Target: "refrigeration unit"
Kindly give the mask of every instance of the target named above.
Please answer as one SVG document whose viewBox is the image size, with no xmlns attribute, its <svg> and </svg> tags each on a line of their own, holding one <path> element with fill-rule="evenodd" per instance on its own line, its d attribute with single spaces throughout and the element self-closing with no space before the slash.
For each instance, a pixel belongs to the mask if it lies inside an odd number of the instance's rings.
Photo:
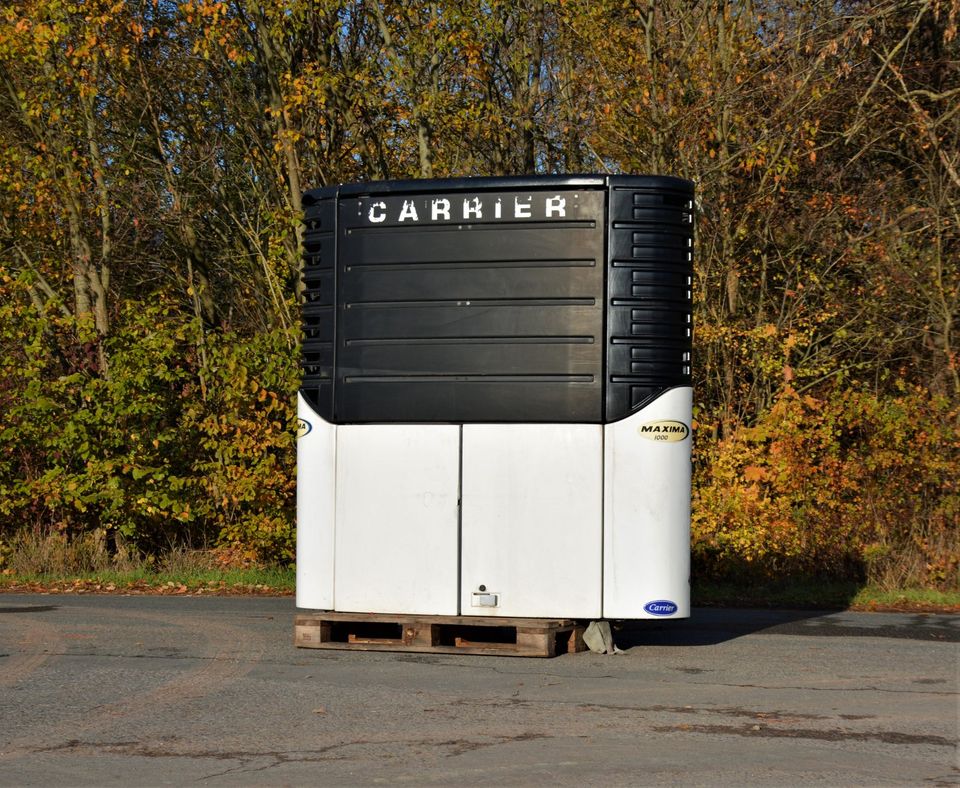
<svg viewBox="0 0 960 788">
<path fill-rule="evenodd" d="M 319 189 L 305 194 L 305 275 L 303 375 L 299 396 L 297 574 L 297 607 L 312 610 L 423 615 L 633 619 L 688 616 L 692 391 L 691 387 L 693 184 L 673 177 L 590 175 L 371 182 Z"/>
</svg>

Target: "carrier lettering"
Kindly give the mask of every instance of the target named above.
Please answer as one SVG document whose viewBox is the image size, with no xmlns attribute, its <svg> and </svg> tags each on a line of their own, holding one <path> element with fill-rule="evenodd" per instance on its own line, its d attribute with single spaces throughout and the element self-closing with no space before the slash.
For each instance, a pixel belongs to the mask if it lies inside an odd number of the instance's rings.
<svg viewBox="0 0 960 788">
<path fill-rule="evenodd" d="M 441 222 L 497 220 L 506 221 L 521 219 L 564 219 L 568 217 L 569 192 L 566 196 L 562 194 L 548 194 L 478 195 L 454 199 L 447 197 L 396 198 L 378 199 L 367 204 L 365 212 L 361 207 L 361 216 L 370 224 L 396 223 L 417 224 Z"/>
</svg>

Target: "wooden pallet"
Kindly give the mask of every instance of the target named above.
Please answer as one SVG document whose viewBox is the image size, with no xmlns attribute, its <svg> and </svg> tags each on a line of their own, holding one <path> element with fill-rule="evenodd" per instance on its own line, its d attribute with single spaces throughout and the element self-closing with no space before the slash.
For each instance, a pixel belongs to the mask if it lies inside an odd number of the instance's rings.
<svg viewBox="0 0 960 788">
<path fill-rule="evenodd" d="M 343 649 L 536 657 L 552 657 L 558 654 L 579 652 L 586 649 L 582 636 L 585 627 L 572 620 L 561 619 L 505 618 L 462 616 L 436 616 L 318 612 L 296 614 L 294 646 L 304 648 Z"/>
</svg>

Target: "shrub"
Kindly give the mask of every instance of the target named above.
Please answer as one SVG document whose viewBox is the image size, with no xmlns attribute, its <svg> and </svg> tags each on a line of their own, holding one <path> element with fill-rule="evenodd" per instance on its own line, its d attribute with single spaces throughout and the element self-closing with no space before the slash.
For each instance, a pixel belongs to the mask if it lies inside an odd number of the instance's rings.
<svg viewBox="0 0 960 788">
<path fill-rule="evenodd" d="M 279 330 L 250 337 L 224 331 L 202 331 L 196 321 L 185 319 L 164 305 L 135 305 L 119 315 L 112 335 L 104 340 L 110 371 L 105 377 L 82 358 L 66 358 L 62 348 L 75 347 L 85 328 L 68 319 L 40 314 L 13 301 L 2 307 L 0 339 L 0 447 L 0 534 L 9 537 L 26 526 L 36 534 L 57 532 L 67 540 L 98 530 L 120 535 L 143 553 L 163 551 L 174 545 L 240 544 L 257 558 L 290 562 L 293 556 L 295 442 L 293 428 L 297 372 L 292 333 Z"/>
<path fill-rule="evenodd" d="M 692 522 L 694 561 L 700 572 L 715 577 L 749 574 L 766 579 L 798 574 L 862 578 L 884 586 L 917 586 L 946 589 L 957 588 L 960 557 L 958 475 L 960 464 L 960 434 L 957 405 L 901 383 L 901 395 L 884 397 L 853 390 L 835 390 L 821 397 L 801 396 L 788 388 L 754 426 L 741 427 L 725 440 L 698 445 Z"/>
</svg>

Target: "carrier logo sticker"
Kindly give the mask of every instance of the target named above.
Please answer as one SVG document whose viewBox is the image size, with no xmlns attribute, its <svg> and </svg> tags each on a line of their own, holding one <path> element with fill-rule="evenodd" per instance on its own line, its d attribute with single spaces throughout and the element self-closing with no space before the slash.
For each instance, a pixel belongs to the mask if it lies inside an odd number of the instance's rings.
<svg viewBox="0 0 960 788">
<path fill-rule="evenodd" d="M 679 442 L 684 440 L 691 434 L 688 426 L 682 422 L 674 420 L 658 420 L 645 423 L 639 426 L 637 431 L 640 436 L 649 440 L 660 442 Z"/>
<path fill-rule="evenodd" d="M 298 418 L 297 423 L 297 439 L 304 437 L 312 431 L 312 424 L 308 421 L 302 418 Z"/>
<path fill-rule="evenodd" d="M 386 195 L 368 198 L 359 198 L 356 202 L 358 220 L 362 225 L 405 226 L 420 224 L 498 222 L 566 220 L 580 216 L 580 192 L 567 191 L 556 193 L 535 192 L 471 193 L 399 196 Z"/>
<path fill-rule="evenodd" d="M 677 604 L 668 600 L 657 600 L 646 603 L 643 609 L 648 613 L 655 616 L 669 616 L 675 614 L 678 609 Z"/>
</svg>

